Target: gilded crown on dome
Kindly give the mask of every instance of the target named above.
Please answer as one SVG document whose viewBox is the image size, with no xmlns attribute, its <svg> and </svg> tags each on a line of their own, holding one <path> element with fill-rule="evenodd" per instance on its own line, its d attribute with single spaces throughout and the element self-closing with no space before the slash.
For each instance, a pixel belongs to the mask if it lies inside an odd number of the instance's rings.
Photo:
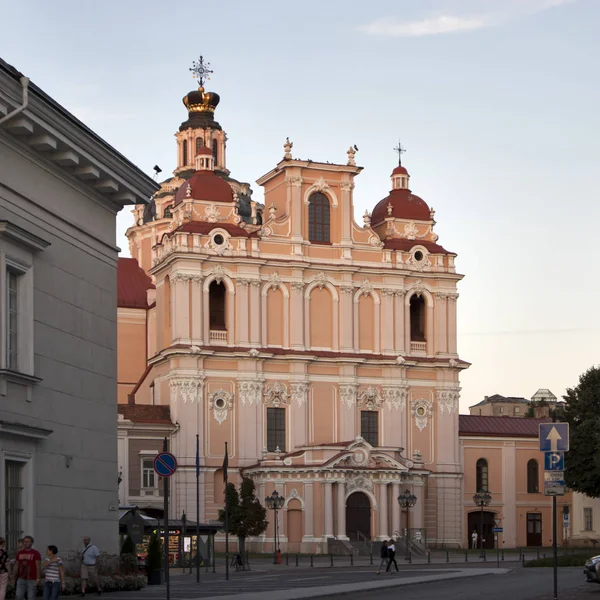
<svg viewBox="0 0 600 600">
<path fill-rule="evenodd" d="M 193 77 L 198 80 L 199 86 L 198 90 L 193 91 L 187 94 L 183 99 L 183 103 L 187 108 L 189 113 L 194 113 L 213 112 L 219 103 L 220 99 L 219 95 L 213 92 L 205 92 L 204 87 L 204 83 L 208 80 L 213 72 L 210 68 L 210 63 L 204 61 L 203 55 L 198 60 L 193 62 L 193 66 L 189 69 L 192 73 Z"/>
</svg>

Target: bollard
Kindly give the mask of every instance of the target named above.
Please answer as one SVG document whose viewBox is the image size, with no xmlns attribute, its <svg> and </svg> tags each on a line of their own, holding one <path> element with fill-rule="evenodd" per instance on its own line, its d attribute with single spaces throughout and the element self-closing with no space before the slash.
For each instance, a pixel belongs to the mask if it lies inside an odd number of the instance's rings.
<svg viewBox="0 0 600 600">
<path fill-rule="evenodd" d="M 427 553 L 427 563 L 430 564 L 431 562 L 431 553 L 429 550 Z"/>
<path fill-rule="evenodd" d="M 289 555 L 290 554 L 286 553 L 286 566 L 289 566 Z"/>
<path fill-rule="evenodd" d="M 409 548 L 408 559 L 409 564 L 412 564 L 412 553 Z"/>
<path fill-rule="evenodd" d="M 313 560 L 314 558 L 312 554 L 311 553 L 310 560 L 310 567 L 314 567 L 314 563 Z"/>
<path fill-rule="evenodd" d="M 522 558 L 522 566 L 525 567 L 525 556 L 523 553 Z"/>
<path fill-rule="evenodd" d="M 450 552 L 446 551 L 446 563 L 449 563 L 449 553 Z"/>
<path fill-rule="evenodd" d="M 353 554 L 352 552 L 350 555 L 350 566 L 353 566 L 354 565 Z"/>
<path fill-rule="evenodd" d="M 468 551 L 465 551 L 465 562 L 468 562 Z"/>
<path fill-rule="evenodd" d="M 487 557 L 485 549 L 484 548 L 483 555 L 483 561 L 486 562 L 487 562 Z"/>
<path fill-rule="evenodd" d="M 332 555 L 331 553 L 330 558 L 330 567 L 333 567 L 334 565 L 333 553 Z"/>
</svg>

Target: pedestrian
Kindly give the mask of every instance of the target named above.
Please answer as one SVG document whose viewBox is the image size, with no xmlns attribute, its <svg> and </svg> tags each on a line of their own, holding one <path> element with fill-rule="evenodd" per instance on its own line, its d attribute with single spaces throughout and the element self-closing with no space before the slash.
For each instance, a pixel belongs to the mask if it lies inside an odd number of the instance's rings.
<svg viewBox="0 0 600 600">
<path fill-rule="evenodd" d="M 17 577 L 15 598 L 18 600 L 24 600 L 26 596 L 28 600 L 35 600 L 37 593 L 37 585 L 41 580 L 41 556 L 39 552 L 33 548 L 34 538 L 26 535 L 23 539 L 23 548 L 17 553 L 16 560 L 16 573 Z"/>
<path fill-rule="evenodd" d="M 46 557 L 43 564 L 44 577 L 43 596 L 43 600 L 57 600 L 60 595 L 61 591 L 64 592 L 65 587 L 64 568 L 63 561 L 58 555 L 58 548 L 54 545 L 48 545 L 46 553 Z"/>
<path fill-rule="evenodd" d="M 7 586 L 8 582 L 9 574 L 9 569 L 10 565 L 8 562 L 8 554 L 6 550 L 6 542 L 4 538 L 0 537 L 0 600 L 5 600 Z"/>
<path fill-rule="evenodd" d="M 9 570 L 9 580 L 15 581 L 17 577 L 16 556 L 15 554 L 15 558 L 11 559 L 10 562 L 8 572 Z M 24 542 L 22 537 L 17 540 L 17 553 L 24 548 Z"/>
<path fill-rule="evenodd" d="M 471 546 L 473 550 L 477 549 L 478 534 L 476 530 L 473 530 L 472 534 L 471 535 L 472 544 Z"/>
<path fill-rule="evenodd" d="M 394 540 L 390 540 L 387 547 L 388 564 L 386 570 L 392 573 L 391 568 L 393 562 L 397 573 L 399 571 L 397 563 L 395 557 L 396 552 Z"/>
<path fill-rule="evenodd" d="M 380 548 L 380 562 L 377 573 L 379 576 L 381 569 L 381 568 L 386 562 L 387 564 L 388 556 L 388 543 L 386 539 L 382 544 Z"/>
<path fill-rule="evenodd" d="M 102 594 L 97 567 L 97 559 L 100 553 L 97 547 L 91 543 L 91 538 L 88 536 L 83 536 L 83 542 L 84 546 L 79 550 L 81 561 L 81 597 L 85 597 L 88 580 L 93 580 L 96 586 L 96 590 L 98 595 Z"/>
</svg>

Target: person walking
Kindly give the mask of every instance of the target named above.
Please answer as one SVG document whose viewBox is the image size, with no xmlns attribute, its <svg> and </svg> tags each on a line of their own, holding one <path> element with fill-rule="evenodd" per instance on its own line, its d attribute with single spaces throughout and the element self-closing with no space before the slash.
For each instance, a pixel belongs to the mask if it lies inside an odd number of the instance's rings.
<svg viewBox="0 0 600 600">
<path fill-rule="evenodd" d="M 17 553 L 16 560 L 16 572 L 17 576 L 15 596 L 16 600 L 24 600 L 26 596 L 28 600 L 35 600 L 37 593 L 37 583 L 41 581 L 41 556 L 39 552 L 33 548 L 34 538 L 26 535 L 23 539 L 23 548 Z"/>
<path fill-rule="evenodd" d="M 393 562 L 397 573 L 399 571 L 397 563 L 395 557 L 396 552 L 394 540 L 390 540 L 387 547 L 388 564 L 386 570 L 392 573 L 391 568 Z"/>
<path fill-rule="evenodd" d="M 382 543 L 382 544 L 380 548 L 380 563 L 378 568 L 377 575 L 379 575 L 382 567 L 386 562 L 387 564 L 388 556 L 388 544 L 387 540 Z"/>
<path fill-rule="evenodd" d="M 0 537 L 0 600 L 5 600 L 6 592 L 8 581 L 9 575 L 9 571 L 8 554 L 6 550 L 6 542 L 4 538 Z"/>
<path fill-rule="evenodd" d="M 477 531 L 475 530 L 474 529 L 471 535 L 471 541 L 472 539 L 471 547 L 473 550 L 477 549 L 478 535 Z"/>
<path fill-rule="evenodd" d="M 97 594 L 101 595 L 102 591 L 97 570 L 97 559 L 100 553 L 97 547 L 91 543 L 91 538 L 88 536 L 84 536 L 83 541 L 84 546 L 79 551 L 81 559 L 81 597 L 85 597 L 88 580 L 92 579 L 96 586 Z"/>
<path fill-rule="evenodd" d="M 57 600 L 60 595 L 61 591 L 64 592 L 65 581 L 64 576 L 64 567 L 62 559 L 58 555 L 58 548 L 54 545 L 48 545 L 42 568 L 44 572 L 43 600 Z"/>
</svg>

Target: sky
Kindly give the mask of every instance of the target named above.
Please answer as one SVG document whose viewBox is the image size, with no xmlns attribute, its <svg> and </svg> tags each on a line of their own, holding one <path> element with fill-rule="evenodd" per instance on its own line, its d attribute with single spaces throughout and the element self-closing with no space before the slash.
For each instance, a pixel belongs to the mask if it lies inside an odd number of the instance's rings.
<svg viewBox="0 0 600 600">
<path fill-rule="evenodd" d="M 222 96 L 215 116 L 228 133 L 228 166 L 235 178 L 252 183 L 278 163 L 286 135 L 294 142 L 294 157 L 345 163 L 345 150 L 354 143 L 359 147 L 356 160 L 365 169 L 355 182 L 356 221 L 390 191 L 389 176 L 398 159 L 392 150 L 400 138 L 407 151 L 402 158 L 411 175 L 411 189 L 435 209 L 440 244 L 457 253 L 457 270 L 466 276 L 459 286 L 459 353 L 473 365 L 461 375 L 461 412 L 491 394 L 531 397 L 538 388 L 549 388 L 558 396 L 577 384 L 579 375 L 598 361 L 600 327 L 597 229 L 600 213 L 595 175 L 599 165 L 600 97 L 597 58 L 600 54 L 600 2 L 594 0 L 375 0 L 351 3 L 340 0 L 289 2 L 236 0 L 218 3 L 169 1 L 0 0 L 1 29 L 0 54 L 146 172 L 158 163 L 166 176 L 175 167 L 175 133 L 187 114 L 180 98 L 195 87 L 188 68 L 201 53 L 215 71 L 205 88 Z M 125 230 L 132 220 L 128 208 L 118 218 L 118 244 L 127 253 Z M 254 183 L 255 198 L 262 202 L 262 190 Z"/>
</svg>

